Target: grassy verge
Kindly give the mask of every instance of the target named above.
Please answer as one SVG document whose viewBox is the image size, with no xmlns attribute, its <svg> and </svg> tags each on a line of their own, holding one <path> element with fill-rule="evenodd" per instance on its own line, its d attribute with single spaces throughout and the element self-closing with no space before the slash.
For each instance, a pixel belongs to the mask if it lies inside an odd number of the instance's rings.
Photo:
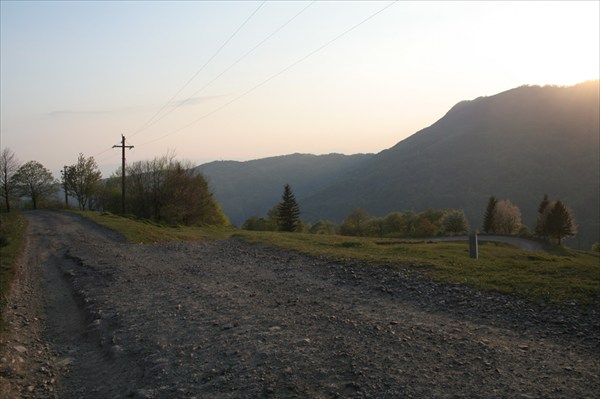
<svg viewBox="0 0 600 399">
<path fill-rule="evenodd" d="M 228 238 L 236 230 L 230 227 L 196 227 L 182 226 L 172 227 L 163 225 L 147 220 L 141 220 L 123 217 L 109 213 L 103 213 L 87 211 L 74 211 L 77 213 L 94 221 L 99 224 L 121 233 L 131 242 L 144 244 L 162 242 L 187 241 L 194 241 L 198 242 L 215 240 Z"/>
<path fill-rule="evenodd" d="M 7 214 L 0 214 L 0 326 L 3 326 L 2 317 L 4 305 L 4 299 L 16 275 L 17 270 L 16 263 L 23 247 L 26 227 L 27 227 L 27 220 L 20 214 L 14 212 Z"/>
<path fill-rule="evenodd" d="M 231 228 L 193 227 L 167 227 L 148 222 L 138 221 L 113 215 L 90 212 L 80 213 L 103 225 L 123 233 L 131 242 L 142 243 L 173 241 L 203 241 L 233 237 L 251 243 L 264 243 L 309 254 L 341 260 L 358 260 L 375 264 L 383 264 L 389 267 L 401 267 L 425 274 L 436 280 L 466 284 L 481 290 L 510 293 L 538 301 L 558 303 L 575 303 L 600 305 L 600 254 L 563 248 L 543 253 L 524 251 L 506 244 L 485 242 L 479 244 L 479 259 L 469 259 L 468 242 L 410 243 L 398 243 L 393 240 L 310 234 L 242 231 Z"/>
<path fill-rule="evenodd" d="M 353 259 L 396 267 L 402 267 L 423 273 L 436 280 L 466 284 L 480 290 L 510 293 L 538 301 L 562 303 L 600 304 L 600 257 L 597 253 L 560 248 L 550 252 L 527 252 L 507 244 L 486 242 L 479 242 L 479 259 L 469 259 L 468 242 L 442 242 L 434 243 L 418 242 L 397 244 L 392 240 L 336 236 L 241 231 L 235 235 L 245 241 L 253 243 L 270 243 L 278 246 L 303 252 L 342 260 Z"/>
</svg>

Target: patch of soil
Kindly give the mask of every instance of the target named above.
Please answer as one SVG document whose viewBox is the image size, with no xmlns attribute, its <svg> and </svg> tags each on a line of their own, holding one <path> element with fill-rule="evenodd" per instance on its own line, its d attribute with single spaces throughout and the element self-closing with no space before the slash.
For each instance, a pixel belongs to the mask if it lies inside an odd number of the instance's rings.
<svg viewBox="0 0 600 399">
<path fill-rule="evenodd" d="M 438 283 L 406 271 L 355 263 L 341 263 L 291 252 L 229 240 L 210 243 L 128 244 L 121 237 L 71 213 L 35 212 L 27 215 L 30 222 L 26 255 L 7 310 L 10 329 L 2 338 L 0 373 L 1 397 L 107 398 L 112 397 L 157 398 L 251 397 L 370 398 L 423 397 L 545 397 L 549 398 L 596 397 L 600 391 L 600 313 L 597 307 L 539 305 L 511 296 L 477 292 L 464 286 Z"/>
</svg>

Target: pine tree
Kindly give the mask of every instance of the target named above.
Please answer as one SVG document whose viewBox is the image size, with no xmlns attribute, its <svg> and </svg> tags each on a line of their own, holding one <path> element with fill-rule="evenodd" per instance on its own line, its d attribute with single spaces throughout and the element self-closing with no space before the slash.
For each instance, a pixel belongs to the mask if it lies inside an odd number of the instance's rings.
<svg viewBox="0 0 600 399">
<path fill-rule="evenodd" d="M 285 184 L 284 190 L 281 201 L 277 208 L 277 219 L 280 230 L 289 232 L 296 231 L 298 227 L 299 221 L 300 209 L 291 188 L 289 184 Z"/>
<path fill-rule="evenodd" d="M 550 203 L 549 199 L 547 194 L 544 194 L 544 198 L 540 203 L 538 207 L 538 213 L 537 220 L 535 228 L 535 233 L 538 237 L 547 238 L 548 234 L 547 235 L 547 230 L 545 224 L 545 218 L 546 220 L 545 213 L 546 209 Z"/>
<path fill-rule="evenodd" d="M 494 220 L 495 211 L 498 200 L 493 196 L 491 196 L 488 201 L 487 207 L 484 215 L 483 228 L 483 232 L 488 233 L 493 232 Z"/>
<path fill-rule="evenodd" d="M 561 201 L 556 201 L 547 214 L 544 224 L 549 237 L 556 238 L 559 246 L 561 243 L 561 239 L 569 236 L 573 236 L 576 234 L 577 228 L 571 212 Z"/>
</svg>

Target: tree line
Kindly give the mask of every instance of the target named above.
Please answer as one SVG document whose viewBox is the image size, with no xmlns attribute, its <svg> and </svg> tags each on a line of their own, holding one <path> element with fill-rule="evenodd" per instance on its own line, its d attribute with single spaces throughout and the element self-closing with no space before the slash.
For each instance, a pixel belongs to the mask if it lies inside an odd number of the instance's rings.
<svg viewBox="0 0 600 399">
<path fill-rule="evenodd" d="M 340 224 L 327 220 L 319 221 L 312 224 L 305 224 L 300 219 L 300 209 L 289 184 L 285 184 L 281 201 L 271 208 L 264 217 L 252 216 L 242 224 L 242 229 L 260 231 L 292 231 L 316 234 L 338 234 L 352 236 L 387 237 L 394 238 L 421 238 L 464 235 L 470 232 L 471 228 L 464 211 L 455 209 L 431 209 L 421 212 L 393 212 L 383 217 L 373 217 L 361 208 L 352 210 Z M 555 240 L 559 246 L 563 239 L 575 235 L 578 230 L 571 210 L 560 200 L 551 200 L 545 195 L 539 206 L 536 224 L 532 231 L 522 223 L 520 209 L 508 199 L 499 200 L 493 196 L 489 198 L 484 214 L 482 231 L 487 234 L 514 235 L 528 237 L 535 237 L 549 241 Z"/>
<path fill-rule="evenodd" d="M 469 224 L 463 211 L 453 209 L 447 210 L 435 210 L 431 209 L 420 213 L 412 212 L 394 212 L 384 217 L 372 217 L 362 209 L 354 209 L 340 225 L 330 220 L 319 221 L 313 224 L 305 224 L 300 219 L 300 209 L 290 186 L 286 183 L 282 196 L 281 201 L 273 206 L 264 217 L 252 216 L 244 222 L 241 229 L 260 231 L 287 231 L 304 232 L 316 234 L 338 234 L 354 236 L 403 237 L 432 237 L 440 234 L 449 235 L 455 235 L 466 234 L 469 229 Z"/>
<path fill-rule="evenodd" d="M 214 198 L 204 177 L 191 164 L 177 160 L 172 153 L 150 160 L 134 162 L 126 168 L 127 197 L 126 201 L 128 212 L 135 217 L 176 225 L 227 225 L 228 221 L 220 206 Z M 250 217 L 241 228 L 249 230 L 303 232 L 318 234 L 336 234 L 356 236 L 424 238 L 428 237 L 462 235 L 470 232 L 470 225 L 463 211 L 455 209 L 431 209 L 421 212 L 393 212 L 383 217 L 372 217 L 364 209 L 353 209 L 340 224 L 326 220 L 310 224 L 303 223 L 300 218 L 300 208 L 289 184 L 285 184 L 281 200 L 268 211 L 265 217 Z M 31 161 L 21 164 L 10 149 L 6 148 L 0 153 L 0 189 L 3 210 L 10 212 L 12 204 L 27 196 L 33 209 L 50 204 L 56 206 L 60 184 L 66 195 L 76 199 L 79 208 L 119 213 L 121 209 L 121 171 L 117 171 L 107 179 L 103 179 L 94 158 L 79 154 L 77 161 L 62 171 L 61 181 L 55 179 L 49 170 L 37 161 Z M 489 198 L 483 217 L 483 232 L 489 234 L 532 236 L 547 240 L 554 240 L 560 245 L 563 239 L 577 234 L 577 227 L 571 210 L 561 200 L 551 200 L 545 195 L 539 205 L 536 224 L 532 232 L 522 223 L 520 209 L 507 199 L 499 200 L 493 196 Z"/>
<path fill-rule="evenodd" d="M 523 235 L 532 235 L 539 238 L 547 240 L 555 240 L 559 246 L 562 240 L 567 237 L 574 236 L 577 232 L 577 226 L 571 210 L 561 200 L 550 200 L 547 194 L 545 194 L 538 207 L 536 224 L 532 233 L 524 226 L 521 225 L 520 213 L 519 209 L 507 200 L 498 201 L 494 196 L 490 197 L 484 214 L 483 232 L 493 234 L 513 234 L 518 231 Z"/>
<path fill-rule="evenodd" d="M 149 219 L 172 225 L 227 225 L 229 222 L 209 189 L 208 184 L 202 174 L 196 172 L 190 163 L 177 160 L 172 153 L 152 160 L 135 162 L 126 167 L 126 180 L 127 192 L 126 201 L 128 213 L 138 218 Z M 79 154 L 77 161 L 73 164 L 65 167 L 61 174 L 61 180 L 55 179 L 50 171 L 37 161 L 31 161 L 21 164 L 9 148 L 4 148 L 0 154 L 0 189 L 3 210 L 10 212 L 13 204 L 17 204 L 24 198 L 30 198 L 31 209 L 47 206 L 59 206 L 58 193 L 61 187 L 67 197 L 65 206 L 68 206 L 68 197 L 74 198 L 80 210 L 95 210 L 116 213 L 121 213 L 121 170 L 117 171 L 107 179 L 103 179 L 94 158 Z"/>
</svg>

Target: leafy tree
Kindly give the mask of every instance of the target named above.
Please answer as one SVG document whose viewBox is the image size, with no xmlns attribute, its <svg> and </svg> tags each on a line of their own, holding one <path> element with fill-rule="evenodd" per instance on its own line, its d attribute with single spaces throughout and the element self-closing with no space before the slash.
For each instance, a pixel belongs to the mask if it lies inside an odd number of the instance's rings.
<svg viewBox="0 0 600 399">
<path fill-rule="evenodd" d="M 68 194 L 73 196 L 77 199 L 80 211 L 90 207 L 90 201 L 98 193 L 100 189 L 101 173 L 93 157 L 86 158 L 80 153 L 76 164 L 67 167 L 63 177 Z"/>
<path fill-rule="evenodd" d="M 252 216 L 245 221 L 242 226 L 242 229 L 246 230 L 255 231 L 277 231 L 278 226 L 276 220 L 269 217 L 265 218 L 263 217 L 259 218 L 255 216 Z"/>
<path fill-rule="evenodd" d="M 328 220 L 319 221 L 311 226 L 309 229 L 309 233 L 314 234 L 326 234 L 330 235 L 337 234 L 338 230 L 338 227 L 336 223 Z"/>
<path fill-rule="evenodd" d="M 340 231 L 342 235 L 357 236 L 363 236 L 365 233 L 365 228 L 367 223 L 370 218 L 367 212 L 359 208 L 354 210 L 345 218 L 340 227 Z"/>
<path fill-rule="evenodd" d="M 119 212 L 121 209 L 121 175 L 119 170 L 119 174 L 115 173 L 108 178 L 101 181 L 100 186 L 93 200 L 97 209 L 103 211 L 112 211 Z"/>
<path fill-rule="evenodd" d="M 161 157 L 157 157 L 150 161 L 141 161 L 131 164 L 127 171 L 128 177 L 127 183 L 128 203 L 128 211 L 141 218 L 146 218 L 174 225 L 180 224 L 187 225 L 225 225 L 229 223 L 221 208 L 210 191 L 207 183 L 203 176 L 195 171 L 191 164 L 177 161 L 173 153 L 169 153 Z"/>
<path fill-rule="evenodd" d="M 469 224 L 465 215 L 463 211 L 455 210 L 451 210 L 445 214 L 441 221 L 442 225 L 442 230 L 444 234 L 453 235 L 459 235 L 468 233 L 469 229 Z"/>
<path fill-rule="evenodd" d="M 497 202 L 494 213 L 492 229 L 492 232 L 497 233 L 510 235 L 511 234 L 517 233 L 521 225 L 521 213 L 519 209 L 508 200 L 502 200 Z"/>
<path fill-rule="evenodd" d="M 289 231 L 287 232 L 297 231 L 299 222 L 300 209 L 291 188 L 289 184 L 286 184 L 282 195 L 282 199 L 277 208 L 277 220 L 280 231 Z"/>
<path fill-rule="evenodd" d="M 418 217 L 415 230 L 413 234 L 416 237 L 433 237 L 437 235 L 439 231 L 439 227 L 424 213 L 420 213 Z"/>
<path fill-rule="evenodd" d="M 546 231 L 549 237 L 557 239 L 558 245 L 560 245 L 563 238 L 576 235 L 577 227 L 576 225 L 570 209 L 566 207 L 562 201 L 554 201 L 547 206 L 547 212 L 545 212 L 544 225 Z"/>
<path fill-rule="evenodd" d="M 368 220 L 365 226 L 365 235 L 373 237 L 383 237 L 385 234 L 385 223 L 383 218 L 373 217 Z"/>
<path fill-rule="evenodd" d="M 394 212 L 385 216 L 384 220 L 384 224 L 385 234 L 388 236 L 400 236 L 404 235 L 405 229 L 405 222 L 402 213 L 398 212 Z"/>
<path fill-rule="evenodd" d="M 4 148 L 0 155 L 0 190 L 7 212 L 10 212 L 11 200 L 16 196 L 16 187 L 12 178 L 20 166 L 13 151 L 8 148 Z"/>
<path fill-rule="evenodd" d="M 416 235 L 418 223 L 419 223 L 419 215 L 412 211 L 407 212 L 403 212 L 402 216 L 404 227 L 404 236 L 411 237 Z"/>
<path fill-rule="evenodd" d="M 50 171 L 37 161 L 29 161 L 20 167 L 13 176 L 11 180 L 13 181 L 20 195 L 30 197 L 33 205 L 33 209 L 37 209 L 38 206 L 43 199 L 56 192 L 56 182 Z"/>
<path fill-rule="evenodd" d="M 202 175 L 194 173 L 192 169 L 185 169 L 178 162 L 174 167 L 167 172 L 163 190 L 161 190 L 163 197 L 159 200 L 162 206 L 160 212 L 162 220 L 170 224 L 197 225 L 226 225 L 228 222 L 220 207 L 213 197 L 208 188 L 208 184 Z"/>
<path fill-rule="evenodd" d="M 494 196 L 491 196 L 488 201 L 485 213 L 484 212 L 483 231 L 486 233 L 493 233 L 494 220 L 495 212 L 498 201 Z"/>
</svg>

